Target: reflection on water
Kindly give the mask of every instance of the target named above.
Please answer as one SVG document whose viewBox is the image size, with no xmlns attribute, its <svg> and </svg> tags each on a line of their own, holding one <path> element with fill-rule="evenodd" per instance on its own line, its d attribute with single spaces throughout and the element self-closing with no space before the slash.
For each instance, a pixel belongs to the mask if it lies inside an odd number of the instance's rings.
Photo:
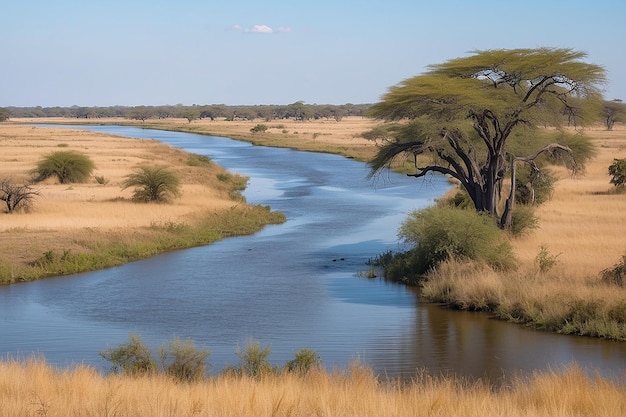
<svg viewBox="0 0 626 417">
<path fill-rule="evenodd" d="M 100 367 L 107 366 L 97 352 L 126 341 L 129 333 L 138 333 L 153 347 L 175 337 L 192 338 L 197 345 L 211 350 L 212 372 L 236 363 L 235 349 L 253 338 L 273 349 L 270 359 L 278 365 L 287 362 L 299 348 L 316 349 L 328 367 L 345 366 L 356 357 L 385 375 L 411 377 L 424 368 L 435 374 L 451 372 L 469 377 L 499 379 L 503 374 L 559 367 L 575 361 L 584 368 L 595 369 L 608 376 L 623 376 L 626 356 L 625 344 L 600 340 L 543 333 L 489 319 L 484 313 L 452 312 L 433 305 L 421 305 L 413 290 L 382 281 L 359 278 L 357 272 L 367 270 L 366 260 L 384 251 L 399 248 L 396 230 L 409 211 L 429 204 L 449 187 L 446 180 L 436 176 L 422 182 L 392 173 L 375 183 L 366 179 L 366 165 L 337 156 L 259 147 L 222 138 L 121 127 L 96 126 L 91 129 L 133 137 L 149 137 L 210 157 L 226 168 L 251 177 L 246 197 L 250 202 L 268 205 L 287 214 L 286 224 L 269 226 L 255 235 L 224 240 L 212 245 L 169 253 L 107 270 L 0 288 L 0 352 L 15 355 L 41 352 L 54 364 L 88 363 Z"/>
</svg>

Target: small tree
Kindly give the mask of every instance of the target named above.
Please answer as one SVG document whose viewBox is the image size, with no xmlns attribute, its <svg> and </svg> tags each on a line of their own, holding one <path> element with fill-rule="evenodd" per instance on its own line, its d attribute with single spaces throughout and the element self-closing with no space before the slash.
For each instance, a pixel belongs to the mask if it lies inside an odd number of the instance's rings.
<svg viewBox="0 0 626 417">
<path fill-rule="evenodd" d="M 240 359 L 240 367 L 242 372 L 246 375 L 253 377 L 258 378 L 265 374 L 273 372 L 273 368 L 268 359 L 272 349 L 268 346 L 262 348 L 259 342 L 255 341 L 250 341 L 243 351 L 241 349 L 237 349 L 235 353 Z"/>
<path fill-rule="evenodd" d="M 319 368 L 321 365 L 321 359 L 318 353 L 314 350 L 304 348 L 306 349 L 301 349 L 295 353 L 294 358 L 288 362 L 285 366 L 285 370 L 289 372 L 293 372 L 298 374 L 303 375 L 313 369 Z"/>
<path fill-rule="evenodd" d="M 133 199 L 137 201 L 146 202 L 164 202 L 180 195 L 180 182 L 178 178 L 175 174 L 163 167 L 155 167 L 141 166 L 136 169 L 136 172 L 127 175 L 126 179 L 122 185 L 122 190 L 131 187 L 136 187 L 133 194 Z"/>
<path fill-rule="evenodd" d="M 611 177 L 610 183 L 614 185 L 619 190 L 623 189 L 626 182 L 626 159 L 614 159 L 614 162 L 608 167 L 608 172 Z"/>
<path fill-rule="evenodd" d="M 37 196 L 39 196 L 39 192 L 27 184 L 15 184 L 6 179 L 0 180 L 0 199 L 6 203 L 8 214 L 21 209 L 28 210 L 31 206 L 33 199 Z"/>
<path fill-rule="evenodd" d="M 2 122 L 8 120 L 10 116 L 10 110 L 5 108 L 0 108 L 0 122 Z"/>
<path fill-rule="evenodd" d="M 250 132 L 254 134 L 257 133 L 264 133 L 268 130 L 268 126 L 264 124 L 257 124 L 257 125 L 250 129 Z"/>
<path fill-rule="evenodd" d="M 157 364 L 152 355 L 150 348 L 143 344 L 139 336 L 131 334 L 129 342 L 122 344 L 115 348 L 111 348 L 99 353 L 101 357 L 113 364 L 112 369 L 113 373 L 121 373 L 131 375 L 142 375 L 152 373 L 158 370 Z"/>
<path fill-rule="evenodd" d="M 623 103 L 621 99 L 613 99 L 615 100 L 605 102 L 603 108 L 603 115 L 605 123 L 607 130 L 612 130 L 615 123 L 624 121 L 626 118 L 626 104 Z"/>
<path fill-rule="evenodd" d="M 198 350 L 191 338 L 183 341 L 179 338 L 177 338 L 167 344 L 160 347 L 158 353 L 163 371 L 167 374 L 182 382 L 190 382 L 200 380 L 204 378 L 206 368 L 209 364 L 206 359 L 210 355 L 210 351 L 206 350 Z"/>
<path fill-rule="evenodd" d="M 87 156 L 81 153 L 74 151 L 57 151 L 47 155 L 43 159 L 38 162 L 37 166 L 33 172 L 37 175 L 36 181 L 41 181 L 51 177 L 57 177 L 60 183 L 64 184 L 68 183 L 85 182 L 91 175 L 95 167 L 94 162 Z"/>
</svg>

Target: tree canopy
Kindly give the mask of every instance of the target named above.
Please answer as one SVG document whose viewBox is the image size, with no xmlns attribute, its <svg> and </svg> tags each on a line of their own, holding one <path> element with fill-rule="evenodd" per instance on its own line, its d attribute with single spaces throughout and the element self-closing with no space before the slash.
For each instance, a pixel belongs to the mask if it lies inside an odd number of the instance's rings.
<svg viewBox="0 0 626 417">
<path fill-rule="evenodd" d="M 371 106 L 370 115 L 388 122 L 365 136 L 371 139 L 383 140 L 377 156 L 370 163 L 372 175 L 389 166 L 400 157 L 410 156 L 414 160 L 416 172 L 412 176 L 421 177 L 429 173 L 440 173 L 454 177 L 467 192 L 478 211 L 484 211 L 498 218 L 501 227 L 509 229 L 514 199 L 514 186 L 503 205 L 503 183 L 507 177 L 515 184 L 515 166 L 520 162 L 538 170 L 538 158 L 548 156 L 569 164 L 571 169 L 580 169 L 592 148 L 579 133 L 562 130 L 563 125 L 579 126 L 596 121 L 602 104 L 601 86 L 605 81 L 605 71 L 601 66 L 585 63 L 586 54 L 569 49 L 539 48 L 526 49 L 474 51 L 471 55 L 430 66 L 425 73 L 406 80 L 391 88 L 381 101 Z M 560 128 L 548 138 L 537 130 L 538 125 Z M 426 164 L 420 167 L 418 159 Z M 562 158 L 567 154 L 574 159 Z"/>
</svg>

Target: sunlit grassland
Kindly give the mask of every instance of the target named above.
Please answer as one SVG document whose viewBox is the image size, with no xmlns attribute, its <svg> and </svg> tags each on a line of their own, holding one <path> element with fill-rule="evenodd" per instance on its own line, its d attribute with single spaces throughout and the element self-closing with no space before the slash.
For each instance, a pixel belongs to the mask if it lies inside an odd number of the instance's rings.
<svg viewBox="0 0 626 417">
<path fill-rule="evenodd" d="M 40 192 L 33 209 L 25 213 L 0 214 L 0 284 L 32 280 L 48 276 L 88 271 L 118 265 L 166 251 L 207 244 L 225 237 L 253 233 L 267 224 L 284 222 L 284 216 L 265 207 L 247 205 L 241 194 L 247 183 L 247 179 L 225 171 L 205 157 L 188 153 L 153 140 L 130 139 L 82 131 L 39 128 L 2 124 L 0 128 L 0 176 L 17 182 L 30 180 L 30 172 L 39 158 L 59 148 L 79 150 L 93 159 L 96 165 L 93 179 L 85 183 L 64 184 L 48 181 L 33 186 Z M 120 185 L 133 168 L 141 164 L 165 166 L 181 179 L 182 196 L 169 204 L 142 204 L 131 201 L 132 190 L 122 190 Z M 99 183 L 94 176 L 102 177 Z"/>
<path fill-rule="evenodd" d="M 13 361 L 0 362 L 0 414 L 4 417 L 43 416 L 51 417 L 80 416 L 150 416 L 256 416 L 306 416 L 413 417 L 438 415 L 447 417 L 522 416 L 528 417 L 551 416 L 622 417 L 626 408 L 626 388 L 619 383 L 591 377 L 576 367 L 555 371 L 548 371 L 525 377 L 511 377 L 502 387 L 495 387 L 479 382 L 471 382 L 420 375 L 412 382 L 386 381 L 378 379 L 369 369 L 355 364 L 347 369 L 334 371 L 314 370 L 304 375 L 293 373 L 272 374 L 259 378 L 237 375 L 222 375 L 191 383 L 181 383 L 162 375 L 135 377 L 119 375 L 103 376 L 91 368 L 83 366 L 71 369 L 57 369 L 40 360 Z"/>
<path fill-rule="evenodd" d="M 367 118 L 352 116 L 344 118 L 339 121 L 325 119 L 321 120 L 296 121 L 292 120 L 279 120 L 267 122 L 260 120 L 249 121 L 245 120 L 230 121 L 222 119 L 200 119 L 189 122 L 185 119 L 170 118 L 164 119 L 150 119 L 143 121 L 119 118 L 82 120 L 61 118 L 18 119 L 21 122 L 88 124 L 108 124 L 132 126 L 149 129 L 157 129 L 226 137 L 245 141 L 258 145 L 277 147 L 284 147 L 307 151 L 330 153 L 341 155 L 364 162 L 371 160 L 377 149 L 373 142 L 362 138 L 360 135 L 382 122 Z M 250 130 L 260 123 L 265 124 L 268 128 L 266 132 L 252 134 Z"/>
<path fill-rule="evenodd" d="M 453 307 L 488 311 L 501 318 L 527 324 L 537 328 L 564 333 L 586 335 L 626 340 L 626 288 L 604 282 L 601 278 L 602 272 L 619 264 L 626 253 L 626 194 L 617 193 L 609 182 L 608 167 L 615 158 L 626 158 L 626 129 L 621 126 L 610 132 L 599 129 L 585 132 L 593 137 L 598 149 L 598 155 L 588 165 L 584 176 L 572 178 L 564 171 L 558 171 L 560 178 L 556 185 L 552 199 L 538 208 L 539 228 L 522 237 L 511 239 L 520 266 L 514 271 L 500 272 L 490 270 L 480 265 L 449 263 L 434 272 L 423 288 L 423 294 L 427 299 L 447 303 Z M 547 261 L 552 261 L 549 268 L 545 267 Z"/>
</svg>

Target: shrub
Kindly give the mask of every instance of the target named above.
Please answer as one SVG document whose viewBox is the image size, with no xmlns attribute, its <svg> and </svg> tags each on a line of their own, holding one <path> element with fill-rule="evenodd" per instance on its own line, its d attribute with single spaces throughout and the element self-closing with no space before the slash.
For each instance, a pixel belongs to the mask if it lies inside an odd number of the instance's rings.
<svg viewBox="0 0 626 417">
<path fill-rule="evenodd" d="M 539 250 L 538 254 L 535 258 L 535 262 L 538 268 L 540 273 L 546 273 L 556 265 L 558 261 L 557 259 L 560 254 L 552 255 L 548 250 L 546 246 L 542 245 Z"/>
<path fill-rule="evenodd" d="M 268 126 L 264 124 L 258 124 L 249 130 L 254 134 L 257 133 L 264 133 L 268 130 Z"/>
<path fill-rule="evenodd" d="M 623 189 L 626 182 L 626 159 L 614 159 L 614 162 L 608 168 L 608 172 L 611 176 L 610 183 L 614 185 L 618 189 Z"/>
<path fill-rule="evenodd" d="M 527 205 L 534 204 L 541 204 L 547 201 L 551 198 L 554 189 L 554 185 L 556 178 L 549 170 L 543 169 L 539 172 L 524 167 L 519 169 L 516 178 L 516 202 Z"/>
<path fill-rule="evenodd" d="M 152 373 L 157 371 L 157 366 L 156 362 L 153 358 L 150 348 L 143 344 L 139 336 L 131 334 L 129 342 L 121 344 L 115 348 L 111 348 L 99 353 L 101 357 L 113 364 L 112 369 L 113 373 L 121 373 L 131 375 L 142 375 Z"/>
<path fill-rule="evenodd" d="M 388 264 L 385 269 L 385 276 L 390 279 L 404 281 L 410 283 L 415 283 L 427 272 L 442 262 L 449 259 L 469 259 L 484 262 L 495 269 L 509 269 L 515 264 L 512 249 L 506 237 L 488 215 L 479 213 L 473 210 L 448 207 L 430 207 L 425 209 L 414 211 L 400 227 L 399 235 L 407 243 L 414 247 L 408 251 L 394 255 L 393 261 Z"/>
<path fill-rule="evenodd" d="M 131 334 L 128 342 L 99 353 L 101 357 L 113 364 L 112 369 L 113 373 L 121 373 L 135 376 L 161 372 L 173 377 L 177 380 L 183 382 L 197 381 L 204 378 L 206 368 L 209 364 L 206 360 L 211 353 L 207 350 L 198 350 L 190 339 L 182 341 L 178 338 L 158 348 L 158 354 L 160 361 L 160 368 L 154 358 L 151 349 L 142 342 L 139 336 Z"/>
<path fill-rule="evenodd" d="M 240 358 L 240 369 L 243 374 L 253 377 L 258 378 L 265 374 L 274 372 L 274 369 L 267 359 L 271 353 L 271 349 L 268 345 L 262 349 L 258 341 L 250 341 L 247 345 L 244 350 L 238 348 L 235 353 Z"/>
<path fill-rule="evenodd" d="M 512 220 L 510 232 L 513 236 L 521 236 L 528 232 L 532 229 L 536 229 L 539 224 L 539 219 L 535 216 L 533 207 L 527 206 L 521 206 L 517 205 L 514 209 L 512 213 Z"/>
<path fill-rule="evenodd" d="M 163 372 L 182 382 L 190 382 L 204 379 L 206 367 L 210 365 L 206 360 L 210 353 L 208 350 L 198 350 L 192 340 L 188 339 L 182 342 L 180 338 L 177 338 L 167 344 L 159 347 L 159 356 Z"/>
<path fill-rule="evenodd" d="M 291 360 L 285 365 L 285 369 L 289 372 L 293 372 L 297 373 L 301 375 L 305 374 L 311 370 L 317 368 L 321 367 L 321 359 L 319 355 L 316 351 L 309 349 L 302 349 L 295 353 L 295 357 Z"/>
<path fill-rule="evenodd" d="M 139 166 L 135 172 L 126 176 L 126 180 L 123 182 L 122 189 L 132 187 L 136 187 L 133 194 L 133 199 L 137 201 L 146 202 L 164 202 L 180 195 L 180 181 L 176 175 L 163 167 L 157 167 Z"/>
<path fill-rule="evenodd" d="M 623 288 L 626 283 L 626 255 L 624 255 L 621 261 L 613 267 L 608 269 L 603 270 L 601 274 L 601 280 L 605 283 L 611 285 L 615 285 Z"/>
<path fill-rule="evenodd" d="M 0 200 L 5 202 L 8 212 L 10 213 L 21 210 L 27 211 L 30 208 L 35 197 L 40 195 L 38 190 L 34 190 L 29 184 L 15 184 L 8 180 L 4 179 L 0 181 Z"/>
<path fill-rule="evenodd" d="M 87 156 L 81 153 L 74 151 L 57 151 L 45 156 L 42 160 L 38 162 L 37 166 L 33 172 L 37 175 L 36 181 L 41 181 L 51 177 L 57 177 L 61 184 L 70 183 L 85 182 L 90 176 L 95 166 L 94 162 Z"/>
</svg>

